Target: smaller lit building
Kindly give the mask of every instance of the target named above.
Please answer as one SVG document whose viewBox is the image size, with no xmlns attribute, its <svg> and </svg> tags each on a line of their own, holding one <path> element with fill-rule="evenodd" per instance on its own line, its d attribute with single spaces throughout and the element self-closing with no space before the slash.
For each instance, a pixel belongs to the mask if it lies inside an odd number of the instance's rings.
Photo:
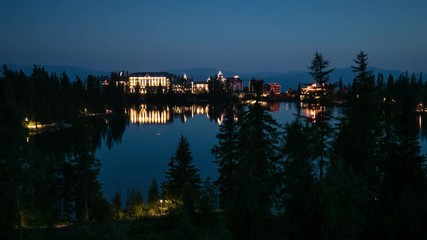
<svg viewBox="0 0 427 240">
<path fill-rule="evenodd" d="M 252 93 L 256 92 L 256 89 L 255 89 L 257 85 L 259 86 L 263 86 L 264 82 L 264 80 L 262 79 L 253 79 L 249 80 L 248 84 L 248 88 L 249 92 L 253 92 Z"/>
<path fill-rule="evenodd" d="M 281 94 L 281 85 L 277 83 L 268 83 L 264 85 L 264 92 L 268 93 L 269 94 L 276 95 L 276 96 Z"/>
<path fill-rule="evenodd" d="M 300 100 L 303 101 L 307 101 L 318 100 L 323 95 L 325 95 L 325 92 L 323 88 L 315 83 L 312 84 L 307 86 L 308 87 L 302 88 L 301 89 L 300 96 Z"/>
<path fill-rule="evenodd" d="M 193 83 L 192 79 L 189 79 L 185 73 L 183 76 L 172 81 L 172 91 L 175 93 L 193 93 Z"/>
<path fill-rule="evenodd" d="M 196 82 L 192 82 L 193 86 L 192 87 L 192 93 L 196 93 L 194 94 L 201 93 L 207 93 L 209 91 L 208 82 L 198 81 Z"/>
<path fill-rule="evenodd" d="M 225 89 L 226 91 L 238 93 L 239 92 L 243 92 L 243 80 L 237 75 L 236 75 L 232 77 L 224 77 L 222 72 L 220 69 L 217 75 L 216 74 L 216 79 L 213 80 L 222 81 L 223 85 L 224 83 Z M 209 77 L 208 81 L 212 80 Z"/>
<path fill-rule="evenodd" d="M 243 80 L 241 80 L 239 76 L 238 77 L 237 75 L 232 78 L 226 78 L 226 82 L 227 88 L 229 91 L 236 92 L 242 92 L 243 90 Z"/>
</svg>

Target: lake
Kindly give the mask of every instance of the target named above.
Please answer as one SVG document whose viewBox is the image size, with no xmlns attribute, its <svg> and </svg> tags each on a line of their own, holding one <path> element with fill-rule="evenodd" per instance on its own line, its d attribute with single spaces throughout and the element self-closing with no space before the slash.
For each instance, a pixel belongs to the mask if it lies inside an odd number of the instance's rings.
<svg viewBox="0 0 427 240">
<path fill-rule="evenodd" d="M 102 163 L 99 179 L 103 186 L 104 196 L 110 201 L 116 191 L 120 191 L 124 200 L 128 188 L 135 188 L 140 189 L 146 200 L 149 185 L 153 176 L 159 184 L 164 180 L 164 173 L 167 169 L 167 163 L 175 152 L 180 134 L 185 135 L 189 141 L 195 166 L 199 169 L 203 178 L 208 176 L 214 179 L 218 176 L 213 156 L 209 153 L 211 149 L 217 142 L 216 135 L 223 117 L 221 110 L 209 105 L 175 106 L 154 107 L 146 105 L 142 105 L 137 108 L 128 109 L 129 121 L 120 142 L 115 144 L 110 149 L 104 140 L 96 155 Z M 284 124 L 293 120 L 297 110 L 301 109 L 301 115 L 312 117 L 316 115 L 316 111 L 305 110 L 297 107 L 299 103 L 289 103 L 284 102 L 269 104 L 265 103 L 265 107 L 280 124 Z M 420 129 L 420 140 L 423 154 L 427 153 L 427 127 L 427 118 L 419 114 L 414 122 Z M 335 109 L 333 114 L 338 115 L 339 111 Z"/>
</svg>

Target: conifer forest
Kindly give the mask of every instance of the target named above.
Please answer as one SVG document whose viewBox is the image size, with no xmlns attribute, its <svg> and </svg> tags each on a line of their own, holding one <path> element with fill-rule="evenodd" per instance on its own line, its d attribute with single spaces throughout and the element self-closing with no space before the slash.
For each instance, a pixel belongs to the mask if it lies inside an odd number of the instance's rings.
<svg viewBox="0 0 427 240">
<path fill-rule="evenodd" d="M 262 84 L 253 83 L 254 93 L 249 101 L 242 101 L 218 82 L 210 82 L 209 91 L 197 96 L 187 93 L 177 93 L 169 89 L 153 90 L 144 100 L 163 104 L 185 102 L 190 99 L 206 102 L 225 115 L 216 136 L 216 144 L 209 146 L 218 174 L 217 178 L 203 177 L 194 163 L 193 152 L 188 136 L 182 134 L 173 147 L 174 153 L 168 160 L 163 179 L 151 178 L 148 193 L 136 188 L 122 189 L 126 197 L 118 192 L 111 199 L 104 196 L 99 178 L 102 160 L 96 157 L 96 151 L 104 140 L 110 148 L 119 143 L 129 121 L 126 108 L 142 100 L 138 93 L 130 93 L 121 83 L 126 75 L 115 71 L 108 76 L 89 76 L 85 79 L 70 79 L 65 71 L 61 74 L 49 73 L 41 66 L 34 65 L 31 75 L 4 65 L 1 70 L 0 89 L 0 239 L 249 239 L 427 239 L 427 171 L 426 156 L 421 153 L 419 130 L 413 120 L 416 114 L 423 114 L 427 105 L 427 82 L 421 73 L 403 73 L 398 76 L 385 76 L 370 69 L 368 54 L 362 51 L 354 57 L 352 66 L 353 80 L 347 85 L 329 78 L 334 69 L 330 61 L 317 51 L 309 62 L 307 70 L 312 79 L 300 85 L 316 83 L 317 90 L 303 97 L 301 86 L 285 101 L 300 103 L 317 111 L 316 119 L 296 114 L 291 122 L 278 123 L 260 102 L 272 100 L 262 96 Z M 335 106 L 339 114 L 333 114 L 331 106 Z"/>
</svg>

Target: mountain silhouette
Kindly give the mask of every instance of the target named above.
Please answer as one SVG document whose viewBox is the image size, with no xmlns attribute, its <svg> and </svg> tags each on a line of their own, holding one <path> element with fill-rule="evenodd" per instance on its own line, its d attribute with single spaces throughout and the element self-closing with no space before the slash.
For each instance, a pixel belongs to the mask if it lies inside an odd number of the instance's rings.
<svg viewBox="0 0 427 240">
<path fill-rule="evenodd" d="M 285 91 L 290 88 L 296 89 L 299 83 L 304 84 L 309 84 L 313 82 L 312 78 L 307 71 L 274 72 L 270 71 L 247 72 L 243 73 L 236 71 L 211 67 L 199 67 L 197 68 L 168 70 L 168 72 L 180 75 L 187 74 L 187 76 L 195 81 L 206 81 L 208 77 L 214 77 L 221 69 L 221 71 L 225 77 L 232 77 L 237 75 L 244 80 L 244 85 L 247 86 L 249 80 L 253 78 L 263 79 L 267 82 L 275 82 L 282 85 L 282 91 Z M 41 65 L 48 73 L 55 73 L 59 76 L 64 70 L 72 81 L 78 76 L 84 81 L 88 75 L 101 76 L 109 76 L 111 72 L 116 70 L 108 71 L 92 70 L 86 68 L 67 66 Z M 352 82 L 354 75 L 351 68 L 338 68 L 330 75 L 330 82 L 338 82 L 341 77 L 344 84 L 347 85 Z M 396 77 L 403 72 L 402 71 L 396 70 L 388 70 L 372 67 L 375 75 L 381 72 L 386 80 L 390 74 Z M 11 64 L 7 64 L 8 67 L 13 70 L 22 70 L 26 75 L 31 75 L 33 66 L 23 66 Z"/>
<path fill-rule="evenodd" d="M 170 72 L 179 75 L 187 74 L 188 77 L 193 79 L 196 81 L 206 81 L 207 78 L 216 75 L 220 69 L 225 77 L 230 77 L 237 75 L 245 81 L 243 85 L 247 86 L 247 81 L 253 78 L 263 79 L 267 82 L 274 82 L 282 84 L 282 92 L 290 88 L 296 89 L 299 83 L 304 84 L 309 84 L 313 82 L 311 75 L 306 71 L 294 71 L 281 73 L 279 72 L 271 72 L 265 71 L 246 73 L 241 73 L 224 69 L 209 67 L 204 68 L 181 69 L 177 70 L 170 70 Z M 352 82 L 354 75 L 351 68 L 337 68 L 330 76 L 330 82 L 338 82 L 342 77 L 343 84 L 347 85 Z M 402 72 L 398 70 L 386 70 L 374 67 L 372 69 L 375 75 L 382 73 L 386 79 L 390 74 L 396 77 Z"/>
</svg>

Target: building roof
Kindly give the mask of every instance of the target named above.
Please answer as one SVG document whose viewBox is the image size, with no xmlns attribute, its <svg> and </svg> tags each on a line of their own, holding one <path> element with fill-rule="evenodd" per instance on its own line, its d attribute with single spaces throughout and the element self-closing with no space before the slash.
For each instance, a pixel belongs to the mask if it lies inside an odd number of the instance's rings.
<svg viewBox="0 0 427 240">
<path fill-rule="evenodd" d="M 168 78 L 174 77 L 174 74 L 173 74 L 166 72 L 136 72 L 129 75 L 131 77 L 142 77 L 146 76 L 155 77 L 170 77 Z"/>
</svg>

